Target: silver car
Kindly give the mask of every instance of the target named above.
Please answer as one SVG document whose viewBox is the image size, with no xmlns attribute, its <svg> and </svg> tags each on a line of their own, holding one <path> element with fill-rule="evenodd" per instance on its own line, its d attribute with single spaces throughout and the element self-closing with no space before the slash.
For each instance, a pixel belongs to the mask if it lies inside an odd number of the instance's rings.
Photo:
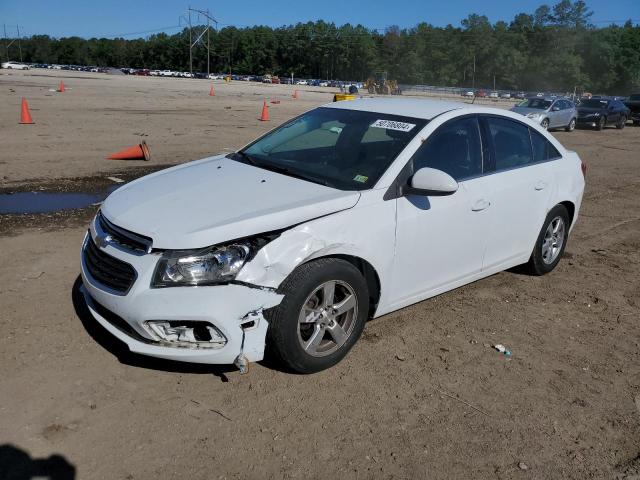
<svg viewBox="0 0 640 480">
<path fill-rule="evenodd" d="M 561 98 L 536 97 L 527 99 L 510 109 L 514 112 L 519 113 L 539 123 L 543 128 L 548 129 L 564 128 L 568 132 L 573 131 L 576 125 L 577 111 L 575 104 L 570 100 Z"/>
</svg>

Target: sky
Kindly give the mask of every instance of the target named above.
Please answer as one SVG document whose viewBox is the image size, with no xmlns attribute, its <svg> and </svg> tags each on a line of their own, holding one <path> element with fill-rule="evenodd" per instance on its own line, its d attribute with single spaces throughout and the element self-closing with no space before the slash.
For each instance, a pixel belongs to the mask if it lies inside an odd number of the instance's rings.
<svg viewBox="0 0 640 480">
<path fill-rule="evenodd" d="M 239 1 L 179 0 L 0 0 L 0 24 L 6 25 L 8 36 L 15 36 L 17 24 L 22 35 L 45 34 L 56 37 L 77 35 L 85 38 L 123 36 L 127 38 L 145 37 L 158 31 L 177 33 L 185 23 L 179 16 L 185 15 L 188 7 L 209 11 L 219 21 L 219 27 L 234 25 L 239 27 L 258 25 L 278 26 L 322 19 L 340 25 L 344 23 L 361 24 L 369 28 L 382 29 L 391 25 L 411 27 L 422 21 L 438 26 L 460 26 L 460 21 L 471 13 L 485 14 L 492 23 L 500 20 L 511 21 L 516 13 L 532 13 L 540 4 L 554 5 L 558 0 L 429 0 L 371 0 L 367 2 L 338 0 L 243 0 Z M 594 13 L 591 21 L 599 26 L 631 20 L 640 25 L 640 0 L 585 0 Z"/>
</svg>

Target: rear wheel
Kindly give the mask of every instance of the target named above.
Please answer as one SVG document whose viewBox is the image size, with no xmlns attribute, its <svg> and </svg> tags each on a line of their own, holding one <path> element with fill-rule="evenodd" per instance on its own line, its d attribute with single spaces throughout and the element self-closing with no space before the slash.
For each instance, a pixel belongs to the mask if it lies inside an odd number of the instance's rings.
<svg viewBox="0 0 640 480">
<path fill-rule="evenodd" d="M 542 128 L 547 129 L 548 129 L 549 125 L 549 119 L 546 118 L 542 120 L 541 124 Z"/>
<path fill-rule="evenodd" d="M 576 125 L 576 119 L 574 118 L 572 118 L 569 124 L 565 127 L 565 131 L 570 132 L 574 130 Z"/>
<path fill-rule="evenodd" d="M 560 260 L 566 246 L 569 227 L 569 216 L 566 208 L 562 205 L 556 205 L 548 214 L 539 235 L 527 266 L 531 274 L 536 275 L 543 275 L 550 272 L 556 267 Z"/>
<path fill-rule="evenodd" d="M 326 258 L 303 264 L 290 274 L 277 291 L 285 296 L 278 306 L 265 312 L 269 325 L 267 337 L 267 348 L 287 367 L 300 373 L 313 373 L 329 368 L 342 360 L 361 335 L 368 315 L 369 298 L 367 284 L 360 272 L 350 263 L 342 259 Z"/>
<path fill-rule="evenodd" d="M 596 129 L 600 131 L 601 131 L 605 128 L 606 124 L 606 117 L 602 116 L 601 116 L 596 126 Z"/>
<path fill-rule="evenodd" d="M 623 115 L 620 119 L 620 121 L 616 124 L 616 128 L 618 129 L 622 129 L 625 127 L 627 120 L 628 119 L 624 116 Z"/>
</svg>

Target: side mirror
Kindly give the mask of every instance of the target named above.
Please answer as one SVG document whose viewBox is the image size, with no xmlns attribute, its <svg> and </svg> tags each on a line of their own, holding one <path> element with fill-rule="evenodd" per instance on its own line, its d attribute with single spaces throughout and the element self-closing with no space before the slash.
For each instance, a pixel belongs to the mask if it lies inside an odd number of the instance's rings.
<svg viewBox="0 0 640 480">
<path fill-rule="evenodd" d="M 426 167 L 417 170 L 402 191 L 403 195 L 410 194 L 426 196 L 442 196 L 454 194 L 458 189 L 458 183 L 448 174 L 440 170 Z"/>
<path fill-rule="evenodd" d="M 551 110 L 551 111 L 555 112 L 560 110 L 561 109 L 557 106 L 553 106 Z"/>
</svg>

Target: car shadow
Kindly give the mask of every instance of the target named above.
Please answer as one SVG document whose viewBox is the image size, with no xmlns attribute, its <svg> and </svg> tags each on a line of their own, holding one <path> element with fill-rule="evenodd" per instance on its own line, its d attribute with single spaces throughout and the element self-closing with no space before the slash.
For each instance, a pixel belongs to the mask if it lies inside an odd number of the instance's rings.
<svg viewBox="0 0 640 480">
<path fill-rule="evenodd" d="M 141 355 L 131 352 L 124 343 L 112 335 L 97 322 L 89 310 L 81 290 L 82 280 L 79 275 L 73 284 L 71 295 L 74 308 L 76 315 L 91 338 L 96 341 L 99 345 L 117 358 L 120 363 L 131 366 L 153 370 L 180 373 L 203 374 L 211 374 L 220 378 L 223 383 L 229 381 L 227 374 L 238 369 L 232 365 L 214 365 L 180 362 Z"/>
<path fill-rule="evenodd" d="M 0 447 L 0 479 L 23 480 L 39 479 L 60 480 L 72 480 L 76 478 L 76 468 L 63 456 L 58 454 L 54 454 L 46 458 L 32 458 L 29 453 L 11 444 L 2 444 Z"/>
</svg>

